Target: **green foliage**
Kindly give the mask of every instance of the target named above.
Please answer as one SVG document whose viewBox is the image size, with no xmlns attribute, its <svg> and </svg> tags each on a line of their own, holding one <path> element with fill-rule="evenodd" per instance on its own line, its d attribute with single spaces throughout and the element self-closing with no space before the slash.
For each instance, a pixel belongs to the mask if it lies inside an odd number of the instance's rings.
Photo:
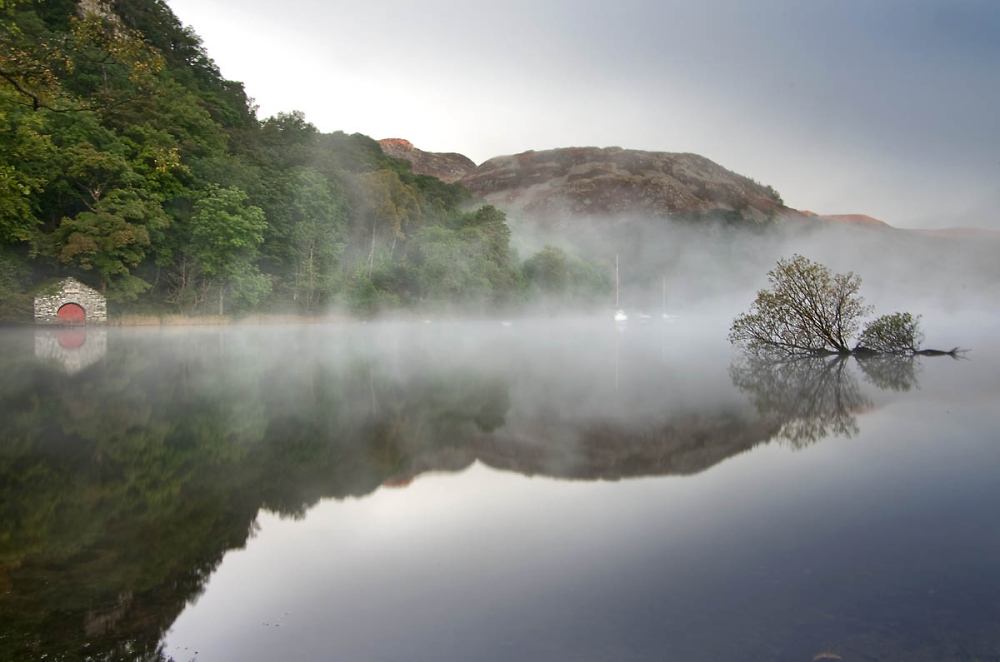
<svg viewBox="0 0 1000 662">
<path fill-rule="evenodd" d="M 465 310 L 480 312 L 509 305 L 515 301 L 519 288 L 519 273 L 512 259 L 509 243 L 510 235 L 503 212 L 487 204 L 476 211 L 452 216 L 443 226 L 433 226 L 422 228 L 413 239 L 404 268 L 396 271 L 398 286 L 414 302 L 426 303 L 438 308 L 460 306 Z"/>
<path fill-rule="evenodd" d="M 899 312 L 882 316 L 866 324 L 855 347 L 849 348 L 848 343 L 860 327 L 860 319 L 872 311 L 858 294 L 861 279 L 852 273 L 834 275 L 824 266 L 810 261 L 798 254 L 790 260 L 779 260 L 777 268 L 768 273 L 772 288 L 760 291 L 749 312 L 740 315 L 734 320 L 729 337 L 731 342 L 755 353 L 793 355 L 844 354 L 857 353 L 868 356 L 875 354 L 912 354 L 920 352 L 923 335 L 919 328 L 920 316 Z M 906 384 L 906 379 L 902 376 L 889 377 L 887 383 Z M 866 372 L 879 373 L 876 362 L 869 361 Z"/>
<path fill-rule="evenodd" d="M 32 298 L 27 292 L 27 286 L 30 276 L 30 271 L 20 255 L 10 248 L 0 245 L 0 322 L 26 322 L 32 318 L 33 310 L 33 303 Z"/>
<path fill-rule="evenodd" d="M 590 263 L 568 255 L 561 248 L 546 246 L 524 263 L 524 273 L 529 285 L 549 297 L 562 298 L 576 302 L 591 303 L 612 290 L 611 283 Z"/>
<path fill-rule="evenodd" d="M 150 286 L 130 273 L 130 268 L 138 265 L 145 255 L 145 250 L 150 244 L 150 230 L 166 227 L 167 218 L 157 205 L 146 205 L 133 190 L 117 190 L 94 203 L 93 210 L 82 212 L 74 218 L 64 218 L 57 234 L 63 247 L 58 257 L 62 262 L 75 264 L 86 270 L 95 269 L 100 277 L 102 288 L 111 299 L 132 299 Z"/>
<path fill-rule="evenodd" d="M 404 231 L 408 223 L 419 215 L 422 196 L 414 187 L 404 184 L 397 174 L 391 170 L 379 170 L 374 172 L 362 174 L 359 178 L 364 190 L 367 204 L 371 217 L 371 242 L 368 257 L 368 276 L 371 280 L 376 250 L 376 242 L 382 224 L 387 222 L 394 252 L 396 241 L 408 237 Z"/>
<path fill-rule="evenodd" d="M 258 121 L 240 82 L 226 81 L 195 35 L 159 0 L 112 0 L 115 17 L 78 14 L 78 4 L 70 0 L 7 2 L 0 10 L 0 242 L 20 246 L 15 255 L 30 261 L 32 278 L 90 274 L 117 309 L 159 310 L 172 305 L 185 314 L 209 313 L 208 300 L 216 296 L 222 313 L 227 298 L 238 311 L 271 310 L 316 314 L 338 299 L 366 315 L 398 306 L 471 306 L 477 310 L 514 304 L 524 297 L 523 275 L 510 251 L 510 232 L 503 213 L 489 205 L 467 212 L 472 195 L 464 187 L 414 173 L 409 162 L 385 155 L 376 141 L 360 134 L 321 133 L 297 110 Z M 569 257 L 566 296 L 578 298 L 606 287 L 593 267 Z"/>
<path fill-rule="evenodd" d="M 920 316 L 898 312 L 878 317 L 866 325 L 860 336 L 858 349 L 863 349 L 877 353 L 910 354 L 919 351 L 923 336 L 919 328 Z"/>
<path fill-rule="evenodd" d="M 20 10 L 14 7 L 0 24 L 0 81 L 18 94 L 19 102 L 35 110 L 44 109 L 60 112 L 74 112 L 108 109 L 137 100 L 148 93 L 163 65 L 162 56 L 147 44 L 141 34 L 93 13 L 80 18 L 75 15 L 75 5 L 64 6 L 57 16 L 43 5 L 34 10 L 23 2 Z"/>
<path fill-rule="evenodd" d="M 528 281 L 536 286 L 543 292 L 547 294 L 562 295 L 566 293 L 570 277 L 566 254 L 562 249 L 551 246 L 547 246 L 526 261 L 524 265 L 524 271 Z"/>
<path fill-rule="evenodd" d="M 857 293 L 862 279 L 852 273 L 832 274 L 828 268 L 795 254 L 791 259 L 778 260 L 777 267 L 768 272 L 771 289 L 759 291 L 748 313 L 741 314 L 734 320 L 729 336 L 731 342 L 754 352 L 773 352 L 792 355 L 799 354 L 850 353 L 849 342 L 859 328 L 861 318 L 871 310 Z"/>
<path fill-rule="evenodd" d="M 289 209 L 292 224 L 291 241 L 293 252 L 294 277 L 291 286 L 293 300 L 297 301 L 304 312 L 313 313 L 333 295 L 338 284 L 339 264 L 343 252 L 346 226 L 346 205 L 342 190 L 335 182 L 331 182 L 315 171 L 300 169 L 293 173 L 294 190 L 293 199 Z"/>
<path fill-rule="evenodd" d="M 31 195 L 43 192 L 48 180 L 47 169 L 54 152 L 50 138 L 43 133 L 42 118 L 23 105 L 17 104 L 14 90 L 0 87 L 0 242 L 13 242 L 30 240 L 38 223 Z"/>
<path fill-rule="evenodd" d="M 766 192 L 776 203 L 780 205 L 784 205 L 782 197 L 778 191 L 771 185 L 764 186 Z"/>
<path fill-rule="evenodd" d="M 219 292 L 219 314 L 224 314 L 224 300 L 226 291 L 231 285 L 235 300 L 253 307 L 270 289 L 269 281 L 258 273 L 255 261 L 257 250 L 263 239 L 263 234 L 267 226 L 263 211 L 258 207 L 247 204 L 247 193 L 235 188 L 222 189 L 213 185 L 196 203 L 190 222 L 192 245 L 191 251 L 203 274 L 214 281 Z"/>
<path fill-rule="evenodd" d="M 613 282 L 608 274 L 598 269 L 595 265 L 588 261 L 571 257 L 568 264 L 572 294 L 575 300 L 589 303 L 597 301 L 614 291 Z"/>
<path fill-rule="evenodd" d="M 363 268 L 355 272 L 349 282 L 347 293 L 348 305 L 353 312 L 363 317 L 372 317 L 399 305 L 400 299 L 398 295 L 390 291 L 384 286 L 387 280 L 383 273 L 375 272 L 375 278 L 369 278 L 367 271 Z"/>
</svg>

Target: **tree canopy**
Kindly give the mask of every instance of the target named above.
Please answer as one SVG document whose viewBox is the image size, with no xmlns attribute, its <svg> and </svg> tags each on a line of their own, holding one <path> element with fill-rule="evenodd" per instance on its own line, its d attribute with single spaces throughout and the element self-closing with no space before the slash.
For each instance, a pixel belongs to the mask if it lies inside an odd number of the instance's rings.
<svg viewBox="0 0 1000 662">
<path fill-rule="evenodd" d="M 871 311 L 859 294 L 861 279 L 853 273 L 833 274 L 827 267 L 796 254 L 790 259 L 779 260 L 776 267 L 768 272 L 770 289 L 760 290 L 748 313 L 743 313 L 734 320 L 730 334 L 730 341 L 753 351 L 771 351 L 793 354 L 850 353 L 849 342 L 860 327 L 861 318 Z"/>
<path fill-rule="evenodd" d="M 17 265 L 18 278 L 4 279 L 4 293 L 15 300 L 44 279 L 71 275 L 105 292 L 114 312 L 197 314 L 264 311 L 318 314 L 337 306 L 364 315 L 395 307 L 455 307 L 481 313 L 516 304 L 549 287 L 527 277 L 511 247 L 504 212 L 476 201 L 464 187 L 414 173 L 408 162 L 385 155 L 376 141 L 360 134 L 322 133 L 296 110 L 260 120 L 241 83 L 225 79 L 191 29 L 184 26 L 160 0 L 113 0 L 95 14 L 88 4 L 67 1 L 9 0 L 0 4 L 0 249 L 6 262 Z M 569 297 L 583 300 L 606 293 L 606 277 L 595 266 L 576 259 L 568 261 Z M 0 310 L 0 317 L 28 320 L 21 304 Z"/>
<path fill-rule="evenodd" d="M 921 333 L 918 327 L 919 317 L 908 313 L 897 313 L 880 317 L 867 324 L 861 334 L 859 343 L 850 347 L 865 317 L 873 311 L 859 294 L 861 278 L 853 273 L 835 274 L 823 265 L 796 254 L 792 258 L 779 260 L 776 267 L 768 272 L 770 289 L 759 290 L 749 312 L 738 315 L 731 326 L 729 338 L 732 343 L 754 353 L 788 355 L 850 354 L 854 352 L 910 354 L 920 352 Z"/>
</svg>

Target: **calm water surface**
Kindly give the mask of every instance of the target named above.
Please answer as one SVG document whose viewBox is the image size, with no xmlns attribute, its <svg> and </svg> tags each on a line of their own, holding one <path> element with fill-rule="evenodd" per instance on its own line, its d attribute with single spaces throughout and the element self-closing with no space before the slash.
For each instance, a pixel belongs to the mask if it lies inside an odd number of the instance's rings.
<svg viewBox="0 0 1000 662">
<path fill-rule="evenodd" d="M 0 659 L 303 660 L 1000 660 L 1000 367 L 993 321 L 961 325 L 963 336 L 936 342 L 974 347 L 967 359 L 756 361 L 733 353 L 724 340 L 725 320 L 681 319 L 618 331 L 602 321 L 359 324 L 208 329 L 8 330 L 0 332 Z"/>
</svg>

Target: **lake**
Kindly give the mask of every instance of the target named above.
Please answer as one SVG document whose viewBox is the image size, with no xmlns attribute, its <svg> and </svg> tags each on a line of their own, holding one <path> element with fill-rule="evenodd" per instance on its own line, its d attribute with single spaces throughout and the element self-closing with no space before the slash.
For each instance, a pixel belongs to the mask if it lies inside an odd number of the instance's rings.
<svg viewBox="0 0 1000 662">
<path fill-rule="evenodd" d="M 727 319 L 702 316 L 617 328 L 602 319 L 408 322 L 330 325 L 68 330 L 0 329 L 0 660 L 279 660 L 1000 660 L 1000 358 L 996 320 L 953 317 L 928 331 L 929 345 L 971 347 L 965 358 L 756 360 L 733 351 L 726 340 Z"/>
</svg>

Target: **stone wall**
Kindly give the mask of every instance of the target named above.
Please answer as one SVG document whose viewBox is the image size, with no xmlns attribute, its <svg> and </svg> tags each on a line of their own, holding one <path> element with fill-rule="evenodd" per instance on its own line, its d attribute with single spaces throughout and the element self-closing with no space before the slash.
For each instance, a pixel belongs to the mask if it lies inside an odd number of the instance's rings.
<svg viewBox="0 0 1000 662">
<path fill-rule="evenodd" d="M 60 281 L 58 292 L 52 295 L 35 297 L 34 304 L 34 315 L 36 323 L 49 324 L 55 324 L 59 323 L 57 315 L 59 309 L 65 304 L 74 303 L 82 307 L 85 311 L 87 324 L 102 324 L 107 322 L 106 298 L 97 291 L 72 278 L 67 278 Z"/>
</svg>

